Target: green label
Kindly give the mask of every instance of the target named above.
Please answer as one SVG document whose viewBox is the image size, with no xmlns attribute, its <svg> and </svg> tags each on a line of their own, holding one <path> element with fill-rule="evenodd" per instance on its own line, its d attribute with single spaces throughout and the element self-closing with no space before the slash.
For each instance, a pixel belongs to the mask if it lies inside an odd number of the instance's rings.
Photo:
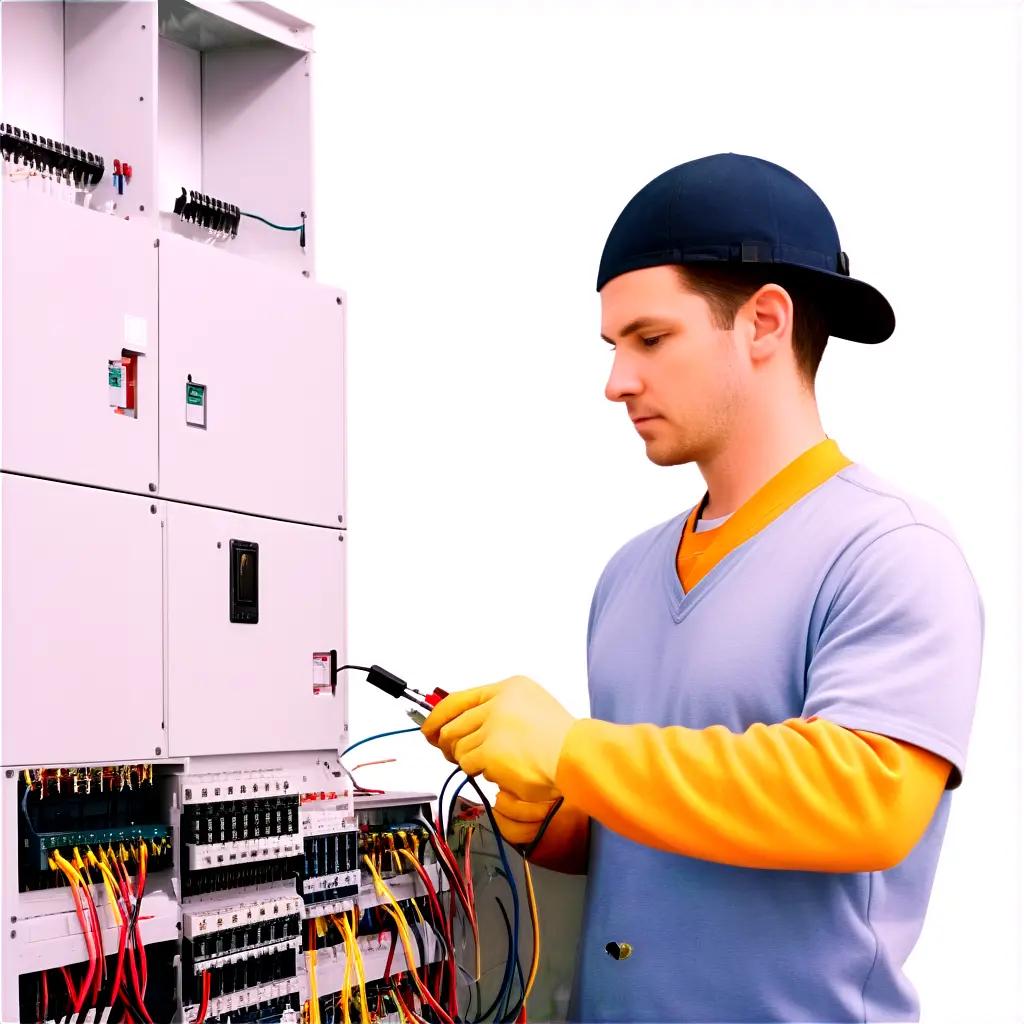
<svg viewBox="0 0 1024 1024">
<path fill-rule="evenodd" d="M 187 404 L 201 406 L 204 402 L 205 387 L 201 385 L 195 385 L 191 384 L 187 386 Z"/>
<path fill-rule="evenodd" d="M 118 367 L 112 366 L 108 368 L 108 385 L 111 387 L 121 387 L 122 368 Z"/>
</svg>

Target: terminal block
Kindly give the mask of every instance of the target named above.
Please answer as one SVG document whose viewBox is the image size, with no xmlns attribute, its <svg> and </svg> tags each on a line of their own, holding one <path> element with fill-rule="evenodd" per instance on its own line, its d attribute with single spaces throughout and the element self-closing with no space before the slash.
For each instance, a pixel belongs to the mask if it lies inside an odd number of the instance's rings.
<svg viewBox="0 0 1024 1024">
<path fill-rule="evenodd" d="M 240 776 L 214 784 L 185 784 L 180 826 L 182 894 L 187 897 L 294 879 L 301 870 L 303 850 L 299 821 L 299 798 L 288 778 L 269 780 Z"/>
<path fill-rule="evenodd" d="M 172 834 L 158 786 L 154 782 L 154 767 L 148 764 L 75 767 L 46 767 L 24 770 L 18 777 L 19 888 L 22 892 L 56 887 L 65 884 L 62 874 L 53 867 L 55 851 L 76 865 L 88 861 L 90 851 L 99 856 L 101 850 L 118 859 L 129 875 L 137 873 L 140 857 L 140 844 L 146 844 L 149 873 L 170 868 L 173 858 Z"/>
<path fill-rule="evenodd" d="M 287 981 L 296 976 L 296 956 L 301 947 L 300 899 L 293 897 L 256 900 L 224 908 L 208 909 L 202 907 L 183 913 L 182 978 L 183 996 L 187 1004 L 200 1005 L 206 986 L 210 1000 L 252 992 Z M 234 1000 L 232 1009 L 240 1009 L 240 1000 Z"/>
</svg>

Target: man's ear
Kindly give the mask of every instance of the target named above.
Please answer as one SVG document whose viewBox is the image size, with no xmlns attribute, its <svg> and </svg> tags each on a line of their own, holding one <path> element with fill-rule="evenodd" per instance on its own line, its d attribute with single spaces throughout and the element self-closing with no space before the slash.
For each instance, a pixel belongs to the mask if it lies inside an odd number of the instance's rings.
<svg viewBox="0 0 1024 1024">
<path fill-rule="evenodd" d="M 787 336 L 791 336 L 793 324 L 793 304 L 788 292 L 780 285 L 769 283 L 764 285 L 748 299 L 742 310 L 753 326 L 749 341 L 749 349 L 752 362 L 761 363 L 775 355 L 781 346 L 785 345 Z"/>
</svg>

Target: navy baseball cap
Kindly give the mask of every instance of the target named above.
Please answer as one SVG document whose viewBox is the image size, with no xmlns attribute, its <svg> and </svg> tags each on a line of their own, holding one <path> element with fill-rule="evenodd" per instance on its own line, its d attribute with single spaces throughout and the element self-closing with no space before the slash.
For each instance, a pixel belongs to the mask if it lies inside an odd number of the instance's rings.
<svg viewBox="0 0 1024 1024">
<path fill-rule="evenodd" d="M 722 152 L 677 165 L 648 182 L 625 206 L 612 228 L 602 254 L 597 281 L 598 293 L 610 279 L 627 272 L 657 265 L 699 263 L 769 263 L 779 267 L 782 287 L 786 277 L 811 284 L 831 336 L 868 344 L 880 343 L 892 335 L 896 317 L 887 299 L 871 285 L 850 277 L 848 254 L 842 251 L 834 220 L 819 196 L 804 182 L 783 167 L 757 157 Z"/>
</svg>

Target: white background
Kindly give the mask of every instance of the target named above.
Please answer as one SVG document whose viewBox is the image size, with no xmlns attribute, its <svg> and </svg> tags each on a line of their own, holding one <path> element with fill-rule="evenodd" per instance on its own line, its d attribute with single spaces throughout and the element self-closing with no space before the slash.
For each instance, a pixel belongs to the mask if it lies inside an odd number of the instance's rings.
<svg viewBox="0 0 1024 1024">
<path fill-rule="evenodd" d="M 305 4 L 318 29 L 315 73 L 318 277 L 349 289 L 349 658 L 384 664 L 418 686 L 456 689 L 527 673 L 552 691 L 576 714 L 586 714 L 585 633 L 592 588 L 608 557 L 631 536 L 691 505 L 704 489 L 695 467 L 656 468 L 622 408 L 602 397 L 612 355 L 602 340 L 595 278 L 603 242 L 619 210 L 646 181 L 677 163 L 715 152 L 749 153 L 784 165 L 814 188 L 832 211 L 854 275 L 882 289 L 896 310 L 896 334 L 879 348 L 831 340 L 818 379 L 824 427 L 849 456 L 939 507 L 953 524 L 982 590 L 987 612 L 985 663 L 965 783 L 957 794 L 924 932 L 908 964 L 928 1024 L 1021 1020 L 1019 669 L 1019 100 L 1020 8 L 1011 4 L 383 3 Z M 367 785 L 438 787 L 449 766 L 417 736 L 403 736 L 360 749 L 349 763 L 394 756 L 398 763 L 357 772 Z M 359 683 L 350 700 L 352 737 L 409 724 L 398 705 Z"/>
</svg>

